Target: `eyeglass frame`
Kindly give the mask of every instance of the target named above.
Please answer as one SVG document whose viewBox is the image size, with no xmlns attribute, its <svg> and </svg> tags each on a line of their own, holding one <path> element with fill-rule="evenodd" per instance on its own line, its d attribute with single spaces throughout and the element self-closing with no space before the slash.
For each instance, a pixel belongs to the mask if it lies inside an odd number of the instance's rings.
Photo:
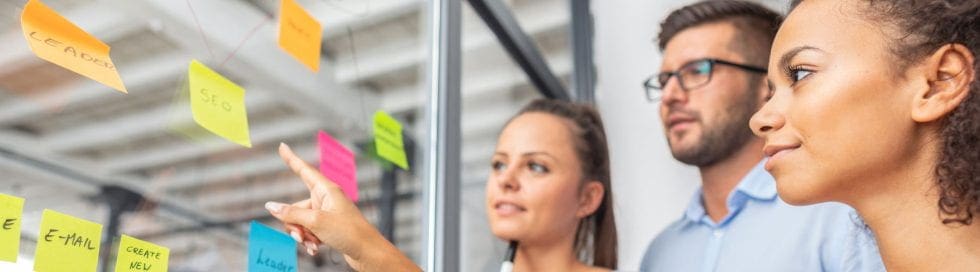
<svg viewBox="0 0 980 272">
<path fill-rule="evenodd" d="M 652 92 L 662 93 L 663 89 L 669 81 L 671 77 L 677 77 L 679 86 L 685 92 L 704 86 L 711 81 L 715 65 L 726 65 L 741 69 L 750 72 L 766 74 L 768 70 L 764 68 L 712 58 L 703 58 L 688 62 L 684 64 L 676 70 L 657 73 L 647 78 L 643 83 L 646 93 L 646 97 L 648 101 L 652 102 L 659 99 L 659 94 L 657 99 L 653 98 Z M 696 86 L 685 86 L 683 78 L 679 72 L 692 65 L 698 64 L 705 62 L 709 63 L 708 79 Z M 668 75 L 663 86 L 658 86 L 651 84 L 656 81 L 659 85 L 659 80 L 664 75 Z"/>
</svg>

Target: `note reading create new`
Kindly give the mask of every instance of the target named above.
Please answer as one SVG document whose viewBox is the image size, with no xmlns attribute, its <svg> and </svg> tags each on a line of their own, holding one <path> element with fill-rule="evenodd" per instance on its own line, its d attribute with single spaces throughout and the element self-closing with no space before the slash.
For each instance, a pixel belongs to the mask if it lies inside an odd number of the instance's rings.
<svg viewBox="0 0 980 272">
<path fill-rule="evenodd" d="M 321 25 L 307 12 L 302 7 L 292 0 L 281 0 L 278 43 L 281 48 L 305 65 L 314 72 L 318 71 L 320 61 L 322 29 Z"/>
<path fill-rule="evenodd" d="M 98 262 L 101 238 L 102 225 L 74 217 L 51 210 L 45 209 L 42 214 L 41 225 L 35 253 L 34 270 L 41 272 L 63 272 L 96 271 Z"/>
<path fill-rule="evenodd" d="M 21 24 L 23 32 L 33 53 L 40 58 L 104 84 L 123 93 L 127 91 L 109 55 L 110 47 L 63 17 L 38 0 L 29 0 L 25 6 L 21 15 Z"/>
<path fill-rule="evenodd" d="M 356 178 L 356 164 L 354 154 L 329 134 L 323 131 L 319 131 L 318 135 L 318 139 L 320 154 L 320 171 L 325 177 L 338 185 L 350 200 L 356 202 L 358 199 L 358 190 Z"/>
<path fill-rule="evenodd" d="M 250 225 L 250 231 L 248 245 L 248 263 L 247 267 L 249 272 L 297 272 L 297 260 L 296 241 L 286 234 L 273 229 L 253 220 Z"/>
<path fill-rule="evenodd" d="M 168 269 L 169 249 L 161 246 L 134 238 L 126 235 L 122 235 L 120 240 L 115 269 L 116 272 L 166 272 Z"/>
<path fill-rule="evenodd" d="M 402 132 L 402 128 L 398 121 L 383 111 L 377 111 L 374 116 L 373 130 L 374 130 L 376 152 L 379 156 L 393 163 L 403 169 L 408 170 L 409 168 L 406 155 L 403 144 Z"/>
<path fill-rule="evenodd" d="M 21 220 L 24 202 L 23 198 L 0 194 L 0 261 L 16 262 L 18 256 L 21 237 Z"/>
<path fill-rule="evenodd" d="M 200 126 L 228 140 L 246 147 L 251 147 L 245 102 L 244 98 L 245 90 L 238 85 L 222 76 L 196 60 L 192 60 L 189 65 L 188 86 L 191 107 L 193 118 Z"/>
</svg>

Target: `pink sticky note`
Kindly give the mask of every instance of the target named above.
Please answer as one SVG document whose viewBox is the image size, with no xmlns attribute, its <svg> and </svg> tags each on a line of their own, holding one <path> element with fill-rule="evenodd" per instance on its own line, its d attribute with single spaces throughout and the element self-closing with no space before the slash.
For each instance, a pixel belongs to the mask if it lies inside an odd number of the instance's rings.
<svg viewBox="0 0 980 272">
<path fill-rule="evenodd" d="M 320 172 L 327 178 L 339 185 L 348 198 L 355 202 L 358 200 L 358 190 L 356 178 L 356 167 L 354 154 L 331 136 L 327 133 L 319 130 L 318 139 L 320 154 Z"/>
</svg>

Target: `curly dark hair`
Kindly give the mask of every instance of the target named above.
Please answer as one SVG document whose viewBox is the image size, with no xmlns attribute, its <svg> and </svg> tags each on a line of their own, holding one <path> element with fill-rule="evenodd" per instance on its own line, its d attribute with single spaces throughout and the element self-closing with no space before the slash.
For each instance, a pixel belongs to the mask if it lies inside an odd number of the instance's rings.
<svg viewBox="0 0 980 272">
<path fill-rule="evenodd" d="M 597 210 L 579 223 L 575 238 L 575 252 L 588 264 L 590 258 L 592 265 L 616 270 L 618 262 L 618 241 L 613 208 L 613 202 L 610 171 L 610 160 L 604 127 L 598 111 L 592 106 L 586 104 L 550 99 L 537 99 L 525 106 L 515 117 L 527 113 L 544 113 L 553 115 L 568 121 L 571 125 L 569 127 L 574 137 L 574 146 L 578 159 L 582 166 L 582 179 L 599 181 L 604 187 L 603 199 Z"/>
<path fill-rule="evenodd" d="M 896 31 L 891 48 L 892 53 L 901 63 L 902 71 L 909 65 L 919 62 L 943 46 L 951 44 L 960 44 L 969 49 L 976 58 L 980 50 L 980 1 L 974 0 L 865 0 L 866 6 L 859 13 L 872 22 L 883 22 Z M 976 213 L 980 213 L 980 100 L 977 96 L 980 91 L 980 61 L 974 61 L 974 80 L 971 84 L 969 93 L 963 102 L 949 115 L 942 120 L 940 133 L 942 145 L 935 171 L 939 193 L 938 207 L 944 224 L 957 224 L 970 225 Z M 792 9 L 804 0 L 796 0 L 791 3 Z"/>
</svg>

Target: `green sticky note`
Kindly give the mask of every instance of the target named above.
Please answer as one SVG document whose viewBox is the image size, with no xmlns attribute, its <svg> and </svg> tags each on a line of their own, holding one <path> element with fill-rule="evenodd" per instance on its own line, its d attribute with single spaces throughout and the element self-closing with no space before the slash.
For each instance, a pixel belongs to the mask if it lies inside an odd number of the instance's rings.
<svg viewBox="0 0 980 272">
<path fill-rule="evenodd" d="M 164 272 L 168 270 L 169 249 L 161 246 L 134 238 L 126 235 L 122 235 L 120 240 L 115 271 L 120 272 L 126 271 L 133 272 L 139 271 L 158 272 Z"/>
<path fill-rule="evenodd" d="M 0 261 L 16 262 L 18 257 L 21 234 L 21 220 L 24 202 L 23 198 L 0 194 Z"/>
<path fill-rule="evenodd" d="M 35 253 L 35 259 L 34 270 L 40 272 L 63 272 L 96 271 L 98 262 L 101 238 L 102 225 L 74 217 L 51 210 L 45 209 L 42 214 L 41 225 Z"/>
<path fill-rule="evenodd" d="M 192 60 L 189 66 L 188 77 L 191 107 L 193 119 L 204 128 L 216 134 L 233 142 L 249 148 L 252 146 L 250 139 L 244 96 L 246 92 L 243 88 L 202 64 L 196 60 Z"/>
<path fill-rule="evenodd" d="M 402 128 L 398 121 L 383 111 L 377 111 L 374 116 L 373 121 L 373 128 L 374 132 L 376 149 L 379 156 L 393 163 L 403 169 L 408 170 L 407 158 L 403 143 L 402 134 Z"/>
</svg>

